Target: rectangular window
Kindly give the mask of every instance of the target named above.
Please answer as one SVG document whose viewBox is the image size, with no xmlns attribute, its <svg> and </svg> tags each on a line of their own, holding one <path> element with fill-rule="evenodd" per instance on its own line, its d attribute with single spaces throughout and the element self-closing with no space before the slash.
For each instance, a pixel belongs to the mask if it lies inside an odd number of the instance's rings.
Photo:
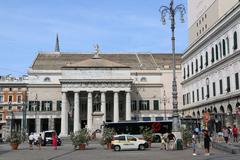
<svg viewBox="0 0 240 160">
<path fill-rule="evenodd" d="M 207 93 L 206 98 L 209 98 L 210 96 L 209 89 L 209 85 L 207 85 Z"/>
<path fill-rule="evenodd" d="M 131 103 L 131 109 L 132 111 L 136 111 L 137 109 L 137 101 L 136 100 L 132 100 Z"/>
<path fill-rule="evenodd" d="M 223 88 L 222 84 L 222 80 L 223 79 L 219 80 L 220 93 L 221 94 L 223 94 Z"/>
<path fill-rule="evenodd" d="M 240 89 L 239 88 L 239 74 L 237 73 L 235 73 L 235 82 L 236 90 Z"/>
<path fill-rule="evenodd" d="M 159 110 L 159 100 L 154 100 L 154 110 Z"/>
<path fill-rule="evenodd" d="M 57 101 L 57 111 L 61 111 L 62 105 L 62 101 Z"/>
<path fill-rule="evenodd" d="M 227 90 L 226 88 L 227 92 L 229 92 L 231 91 L 230 84 L 230 77 L 228 75 L 227 80 Z"/>
<path fill-rule="evenodd" d="M 42 111 L 52 111 L 52 101 L 42 101 Z"/>
<path fill-rule="evenodd" d="M 185 105 L 185 95 L 183 95 L 183 105 Z"/>
<path fill-rule="evenodd" d="M 194 91 L 192 91 L 192 101 L 194 104 L 195 98 Z"/>
<path fill-rule="evenodd" d="M 12 102 L 12 96 L 9 96 L 8 98 L 8 102 Z"/>
<path fill-rule="evenodd" d="M 139 103 L 140 110 L 149 110 L 149 100 L 140 100 Z"/>
<path fill-rule="evenodd" d="M 0 103 L 4 102 L 3 101 L 3 96 L 0 96 Z"/>
<path fill-rule="evenodd" d="M 4 120 L 3 119 L 3 117 L 1 113 L 0 115 L 0 121 Z"/>
<path fill-rule="evenodd" d="M 202 92 L 202 100 L 204 100 L 204 87 L 201 88 Z"/>
<path fill-rule="evenodd" d="M 0 92 L 4 91 L 2 90 L 4 89 L 0 87 Z M 0 75 L 0 77 L 1 77 L 1 76 Z"/>
<path fill-rule="evenodd" d="M 29 101 L 28 111 L 40 111 L 40 101 Z"/>
<path fill-rule="evenodd" d="M 17 97 L 17 102 L 20 103 L 22 102 L 22 97 L 20 96 Z"/>
<path fill-rule="evenodd" d="M 216 96 L 216 89 L 215 82 L 213 82 L 213 96 Z"/>
<path fill-rule="evenodd" d="M 199 89 L 197 89 L 197 101 L 199 101 Z"/>
</svg>

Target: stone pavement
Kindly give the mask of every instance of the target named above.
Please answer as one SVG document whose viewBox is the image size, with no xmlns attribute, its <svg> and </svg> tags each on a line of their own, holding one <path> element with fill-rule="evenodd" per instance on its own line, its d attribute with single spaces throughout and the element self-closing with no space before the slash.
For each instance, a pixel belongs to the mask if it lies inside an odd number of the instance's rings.
<svg viewBox="0 0 240 160">
<path fill-rule="evenodd" d="M 73 146 L 68 143 L 64 145 L 59 147 L 58 146 L 58 150 L 54 150 L 50 147 L 52 146 L 42 147 L 42 150 L 38 150 L 36 146 L 35 146 L 34 150 L 29 150 L 27 144 L 21 144 L 18 150 L 15 151 L 11 150 L 9 144 L 4 144 L 0 145 L 0 160 L 76 160 L 134 160 L 240 160 L 240 154 L 235 155 L 231 154 L 221 151 L 213 149 L 211 151 L 211 156 L 204 156 L 203 149 L 197 149 L 197 156 L 192 156 L 192 150 L 191 148 L 183 150 L 175 151 L 164 151 L 159 149 L 159 144 L 152 144 L 152 148 L 144 151 L 123 151 L 117 152 L 110 150 L 108 150 L 100 145 L 96 143 L 88 145 L 86 151 L 73 150 Z"/>
</svg>

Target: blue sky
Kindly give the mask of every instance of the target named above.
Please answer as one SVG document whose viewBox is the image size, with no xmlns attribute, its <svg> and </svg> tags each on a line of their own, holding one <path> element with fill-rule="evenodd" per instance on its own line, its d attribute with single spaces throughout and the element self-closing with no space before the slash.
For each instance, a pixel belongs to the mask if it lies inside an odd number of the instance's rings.
<svg viewBox="0 0 240 160">
<path fill-rule="evenodd" d="M 114 52 L 151 52 L 162 53 L 171 52 L 171 39 L 169 21 L 167 17 L 167 25 L 163 26 L 160 20 L 160 14 L 158 10 L 162 5 L 169 5 L 169 0 L 66 0 L 2 0 L 0 3 L 0 42 L 1 52 L 0 75 L 4 75 L 11 74 L 17 76 L 27 74 L 27 70 L 31 65 L 34 59 L 37 55 L 38 51 L 54 51 L 56 34 L 59 33 L 60 46 L 60 50 L 66 52 L 92 52 L 94 44 L 98 43 L 100 47 L 101 52 L 105 52 L 109 53 Z M 183 52 L 187 46 L 187 15 L 185 16 L 186 22 L 182 24 L 179 19 L 179 13 L 176 18 L 176 28 L 175 32 L 176 38 L 176 52 Z M 175 5 L 182 3 L 187 7 L 187 0 L 175 0 Z"/>
</svg>

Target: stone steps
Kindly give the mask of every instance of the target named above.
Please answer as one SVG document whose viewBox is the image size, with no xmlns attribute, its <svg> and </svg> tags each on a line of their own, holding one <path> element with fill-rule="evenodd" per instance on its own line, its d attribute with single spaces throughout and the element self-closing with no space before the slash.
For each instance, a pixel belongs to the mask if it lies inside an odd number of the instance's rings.
<svg viewBox="0 0 240 160">
<path fill-rule="evenodd" d="M 222 150 L 229 153 L 236 154 L 240 154 L 240 144 L 229 144 L 216 142 L 212 142 L 212 146 L 217 149 Z"/>
</svg>

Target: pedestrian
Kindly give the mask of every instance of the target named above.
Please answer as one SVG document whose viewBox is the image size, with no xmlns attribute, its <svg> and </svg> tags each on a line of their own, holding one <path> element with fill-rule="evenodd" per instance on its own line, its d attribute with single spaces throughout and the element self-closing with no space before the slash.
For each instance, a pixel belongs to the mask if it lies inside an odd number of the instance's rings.
<svg viewBox="0 0 240 160">
<path fill-rule="evenodd" d="M 175 140 L 176 140 L 175 135 L 171 132 L 169 132 L 168 137 L 168 143 L 169 147 L 167 147 L 171 150 L 175 149 L 174 148 Z"/>
<path fill-rule="evenodd" d="M 32 131 L 29 136 L 29 149 L 32 150 L 33 149 L 32 144 L 33 146 L 34 137 Z"/>
<path fill-rule="evenodd" d="M 57 150 L 57 136 L 55 132 L 53 132 L 52 135 L 52 145 L 53 149 Z"/>
<path fill-rule="evenodd" d="M 238 142 L 238 127 L 237 129 L 236 125 L 234 125 L 232 130 L 233 136 L 233 140 L 234 138 L 233 142 Z"/>
<path fill-rule="evenodd" d="M 223 136 L 226 143 L 228 144 L 229 138 L 229 132 L 227 128 L 228 127 L 223 127 L 223 131 L 221 132 L 223 132 Z"/>
<path fill-rule="evenodd" d="M 208 156 L 210 155 L 210 145 L 211 139 L 210 138 L 207 130 L 204 130 L 204 143 L 205 155 Z"/>
<path fill-rule="evenodd" d="M 38 147 L 40 151 L 41 149 L 42 142 L 42 138 L 41 134 L 39 134 L 38 139 Z"/>
<path fill-rule="evenodd" d="M 195 135 L 197 135 L 195 131 L 194 130 L 192 137 L 192 145 L 193 151 L 192 155 L 194 156 L 198 155 L 196 153 L 196 148 L 197 138 L 196 140 L 197 136 Z"/>
</svg>

